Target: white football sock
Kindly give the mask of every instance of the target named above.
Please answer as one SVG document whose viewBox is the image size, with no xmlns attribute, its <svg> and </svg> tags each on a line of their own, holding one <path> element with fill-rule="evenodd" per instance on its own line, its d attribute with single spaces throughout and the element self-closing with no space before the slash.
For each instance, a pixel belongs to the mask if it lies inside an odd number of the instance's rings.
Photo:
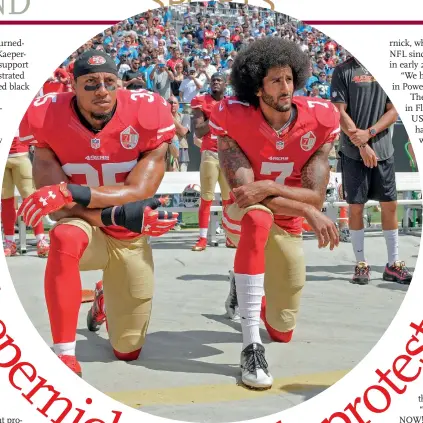
<svg viewBox="0 0 423 423">
<path fill-rule="evenodd" d="M 208 230 L 208 228 L 200 228 L 200 237 L 205 238 L 207 238 Z"/>
<path fill-rule="evenodd" d="M 40 235 L 36 235 L 36 239 L 37 243 L 45 238 L 45 234 L 38 234 Z"/>
<path fill-rule="evenodd" d="M 75 356 L 76 340 L 75 342 L 65 343 L 54 344 L 53 346 L 54 352 L 58 355 L 64 355 Z"/>
<path fill-rule="evenodd" d="M 385 230 L 383 231 L 386 243 L 388 255 L 388 261 L 389 267 L 393 265 L 395 261 L 398 261 L 399 254 L 398 251 L 398 229 L 394 229 L 396 230 Z"/>
<path fill-rule="evenodd" d="M 356 259 L 357 262 L 365 262 L 364 249 L 364 229 L 358 230 L 350 230 L 351 241 Z"/>
<path fill-rule="evenodd" d="M 260 317 L 262 298 L 264 294 L 264 274 L 254 275 L 239 274 L 235 273 L 235 278 L 238 302 L 243 338 L 243 349 L 252 343 L 262 343 L 259 330 L 260 326 Z"/>
<path fill-rule="evenodd" d="M 4 236 L 5 240 L 5 241 L 14 242 L 15 242 L 15 236 L 13 235 L 6 235 Z"/>
</svg>

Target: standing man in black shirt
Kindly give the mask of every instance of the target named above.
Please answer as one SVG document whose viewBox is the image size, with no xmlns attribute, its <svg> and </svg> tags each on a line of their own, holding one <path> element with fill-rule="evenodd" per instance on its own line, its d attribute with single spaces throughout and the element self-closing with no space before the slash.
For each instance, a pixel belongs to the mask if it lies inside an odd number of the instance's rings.
<svg viewBox="0 0 423 423">
<path fill-rule="evenodd" d="M 363 213 L 365 203 L 369 200 L 379 200 L 382 212 L 382 227 L 387 246 L 388 260 L 383 275 L 384 280 L 393 281 L 403 284 L 409 284 L 412 277 L 404 262 L 399 260 L 398 247 L 397 196 L 396 188 L 393 144 L 389 127 L 397 121 L 398 114 L 387 95 L 366 68 L 353 57 L 334 69 L 331 87 L 331 100 L 340 111 L 342 132 L 340 139 L 340 151 L 344 196 L 349 206 L 350 215 L 349 222 L 352 244 L 357 262 L 352 282 L 356 284 L 368 284 L 370 277 L 370 268 L 364 256 L 364 236 Z"/>
<path fill-rule="evenodd" d="M 136 59 L 132 59 L 131 64 L 131 70 L 126 71 L 122 78 L 123 84 L 124 87 L 129 90 L 135 90 L 143 88 L 146 88 L 146 82 L 143 74 L 140 69 L 141 62 L 137 57 Z"/>
</svg>

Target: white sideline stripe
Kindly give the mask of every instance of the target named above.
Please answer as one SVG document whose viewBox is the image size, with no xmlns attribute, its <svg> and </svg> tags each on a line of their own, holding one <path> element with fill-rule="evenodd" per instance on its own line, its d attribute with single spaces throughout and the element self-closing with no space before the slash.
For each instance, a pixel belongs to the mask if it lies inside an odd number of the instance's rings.
<svg viewBox="0 0 423 423">
<path fill-rule="evenodd" d="M 164 128 L 158 130 L 158 133 L 162 133 L 166 132 L 175 128 L 175 126 L 173 123 L 171 126 Z"/>
</svg>

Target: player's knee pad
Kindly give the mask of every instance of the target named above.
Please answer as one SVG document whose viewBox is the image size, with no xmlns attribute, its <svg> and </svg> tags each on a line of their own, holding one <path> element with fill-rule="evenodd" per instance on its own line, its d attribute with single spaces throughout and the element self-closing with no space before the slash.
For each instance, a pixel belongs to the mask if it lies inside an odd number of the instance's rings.
<svg viewBox="0 0 423 423">
<path fill-rule="evenodd" d="M 152 307 L 152 298 L 147 299 L 134 299 L 138 305 L 134 306 L 132 303 L 127 309 L 123 303 L 119 305 L 118 309 L 110 309 L 110 307 L 106 307 L 109 338 L 115 354 L 117 358 L 128 361 L 130 360 L 121 357 L 132 357 L 139 353 L 145 341 L 150 319 Z M 116 354 L 118 351 L 119 357 Z"/>
<path fill-rule="evenodd" d="M 274 311 L 266 311 L 265 314 L 266 318 L 265 320 L 266 326 L 270 336 L 271 334 L 272 339 L 277 338 L 285 339 L 286 338 L 290 338 L 284 341 L 280 340 L 279 342 L 289 342 L 289 341 L 292 336 L 292 332 L 296 325 L 296 312 L 289 310 L 279 310 L 278 312 Z M 268 326 L 272 329 L 270 332 Z"/>
<path fill-rule="evenodd" d="M 201 200 L 209 202 L 212 202 L 214 199 L 214 194 L 211 190 L 201 191 Z"/>
<path fill-rule="evenodd" d="M 55 253 L 64 254 L 77 258 L 81 258 L 88 245 L 89 241 L 87 234 L 83 230 L 76 226 L 64 224 L 58 224 L 49 232 L 50 242 L 50 255 Z"/>
<path fill-rule="evenodd" d="M 287 343 L 291 341 L 293 334 L 294 329 L 296 325 L 296 312 L 285 310 L 278 310 L 268 309 L 265 296 L 264 295 L 262 299 L 261 314 L 261 318 L 264 323 L 268 333 L 271 339 L 276 342 Z"/>
</svg>

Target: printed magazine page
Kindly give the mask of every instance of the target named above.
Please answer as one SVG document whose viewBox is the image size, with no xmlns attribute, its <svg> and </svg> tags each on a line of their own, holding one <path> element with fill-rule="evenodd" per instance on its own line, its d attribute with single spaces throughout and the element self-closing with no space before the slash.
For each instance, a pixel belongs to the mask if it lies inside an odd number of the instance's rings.
<svg viewBox="0 0 423 423">
<path fill-rule="evenodd" d="M 423 423 L 423 287 L 419 256 L 422 219 L 421 161 L 423 137 L 423 19 L 423 4 L 410 0 L 392 4 L 378 0 L 353 5 L 345 1 L 321 4 L 307 0 L 186 1 L 182 0 L 76 2 L 67 5 L 48 0 L 0 0 L 0 155 L 2 252 L 0 256 L 0 423 L 123 423 L 171 421 L 213 423 L 256 421 L 266 423 Z"/>
</svg>

